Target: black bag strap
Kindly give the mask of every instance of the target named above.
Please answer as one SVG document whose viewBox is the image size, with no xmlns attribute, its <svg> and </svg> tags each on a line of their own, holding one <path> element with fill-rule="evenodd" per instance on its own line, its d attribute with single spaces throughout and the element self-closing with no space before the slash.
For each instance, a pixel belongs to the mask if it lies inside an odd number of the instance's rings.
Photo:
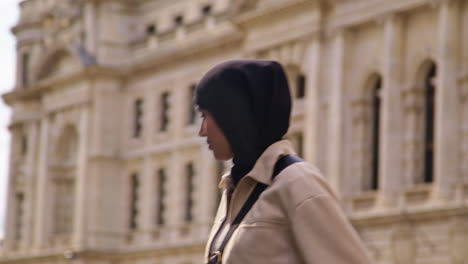
<svg viewBox="0 0 468 264">
<path fill-rule="evenodd" d="M 221 263 L 222 253 L 224 250 L 232 235 L 239 225 L 243 219 L 258 199 L 260 195 L 267 187 L 267 185 L 261 183 L 257 183 L 254 189 L 251 193 L 241 209 L 235 218 L 221 244 L 217 251 L 210 255 L 209 262 L 207 263 L 212 264 Z M 274 169 L 273 173 L 272 178 L 273 179 L 284 169 L 290 165 L 297 162 L 304 161 L 296 155 L 290 155 L 290 154 L 281 157 L 276 163 Z"/>
</svg>

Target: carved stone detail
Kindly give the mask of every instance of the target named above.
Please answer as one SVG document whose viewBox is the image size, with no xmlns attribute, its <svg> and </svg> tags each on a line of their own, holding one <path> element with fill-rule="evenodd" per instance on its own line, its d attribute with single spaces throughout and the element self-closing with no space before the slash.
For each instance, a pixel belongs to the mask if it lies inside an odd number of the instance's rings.
<svg viewBox="0 0 468 264">
<path fill-rule="evenodd" d="M 412 225 L 405 224 L 398 227 L 393 236 L 392 247 L 392 251 L 394 262 L 396 264 L 403 264 L 414 263 L 417 246 L 415 239 L 416 234 Z"/>
</svg>

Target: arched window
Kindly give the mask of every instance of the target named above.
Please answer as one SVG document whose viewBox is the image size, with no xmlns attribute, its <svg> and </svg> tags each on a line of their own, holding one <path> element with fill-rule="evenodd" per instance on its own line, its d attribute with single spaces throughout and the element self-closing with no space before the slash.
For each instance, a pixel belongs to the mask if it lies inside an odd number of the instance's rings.
<svg viewBox="0 0 468 264">
<path fill-rule="evenodd" d="M 426 76 L 424 82 L 424 142 L 423 146 L 424 150 L 424 158 L 423 156 L 424 163 L 423 170 L 424 182 L 428 183 L 433 182 L 433 173 L 434 147 L 434 137 L 435 123 L 434 119 L 435 113 L 435 98 L 436 88 L 435 84 L 436 74 L 436 65 L 432 63 Z"/>
<path fill-rule="evenodd" d="M 378 74 L 372 74 L 365 83 L 364 88 L 358 95 L 352 103 L 352 112 L 353 120 L 352 124 L 353 130 L 352 150 L 353 160 L 353 173 L 356 179 L 356 185 L 352 188 L 356 191 L 362 191 L 377 190 L 379 187 L 379 172 L 380 132 L 382 92 L 382 77 Z"/>
<path fill-rule="evenodd" d="M 406 127 L 405 146 L 405 177 L 408 181 L 416 184 L 433 182 L 434 174 L 434 143 L 435 121 L 434 123 L 435 113 L 436 88 L 435 84 L 437 69 L 436 64 L 431 60 L 426 60 L 418 70 L 415 85 L 404 92 L 404 98 Z"/>
<path fill-rule="evenodd" d="M 73 230 L 75 203 L 75 183 L 78 145 L 79 135 L 74 125 L 66 125 L 58 139 L 54 154 L 53 163 L 49 171 L 52 176 L 54 197 L 53 212 L 53 231 L 54 239 L 58 239 L 55 243 L 61 243 L 63 242 L 62 238 L 65 238 L 71 234 Z"/>
<path fill-rule="evenodd" d="M 78 147 L 78 134 L 74 126 L 68 124 L 64 129 L 58 141 L 57 145 L 56 152 L 55 151 L 57 161 L 63 165 L 68 164 L 73 165 L 76 163 Z"/>
<path fill-rule="evenodd" d="M 379 159 L 380 143 L 379 145 L 380 137 L 380 129 L 381 101 L 381 97 L 382 87 L 381 82 L 382 82 L 379 76 L 374 83 L 372 90 L 372 122 L 371 126 L 372 131 L 371 148 L 371 166 L 370 185 L 370 189 L 374 190 L 378 189 L 379 183 Z"/>
</svg>

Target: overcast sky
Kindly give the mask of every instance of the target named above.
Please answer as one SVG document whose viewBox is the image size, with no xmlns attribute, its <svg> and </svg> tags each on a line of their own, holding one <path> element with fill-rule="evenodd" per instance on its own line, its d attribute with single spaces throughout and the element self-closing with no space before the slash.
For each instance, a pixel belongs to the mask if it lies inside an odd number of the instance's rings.
<svg viewBox="0 0 468 264">
<path fill-rule="evenodd" d="M 12 26 L 16 24 L 18 17 L 18 4 L 21 0 L 0 0 L 0 77 L 0 94 L 10 91 L 14 85 L 14 77 L 16 72 L 15 65 L 16 61 L 15 46 L 15 40 L 10 30 Z M 6 201 L 6 193 L 8 169 L 9 152 L 10 144 L 10 136 L 7 129 L 10 119 L 10 109 L 4 104 L 3 100 L 0 100 L 0 237 L 3 237 L 4 232 Z"/>
</svg>

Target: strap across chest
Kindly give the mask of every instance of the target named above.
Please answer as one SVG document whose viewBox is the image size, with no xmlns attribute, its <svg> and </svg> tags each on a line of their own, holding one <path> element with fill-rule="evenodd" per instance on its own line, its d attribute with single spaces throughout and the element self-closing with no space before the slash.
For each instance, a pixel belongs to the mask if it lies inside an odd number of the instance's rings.
<svg viewBox="0 0 468 264">
<path fill-rule="evenodd" d="M 261 194 L 267 187 L 267 185 L 261 183 L 257 183 L 254 189 L 251 193 L 241 209 L 234 219 L 229 229 L 220 246 L 217 251 L 213 252 L 209 257 L 208 264 L 220 264 L 221 262 L 223 252 L 232 235 L 246 215 L 258 199 Z M 273 173 L 272 178 L 273 179 L 283 170 L 290 165 L 304 160 L 294 155 L 284 155 L 276 162 Z M 217 233 L 211 243 L 216 239 L 218 234 Z"/>
</svg>

